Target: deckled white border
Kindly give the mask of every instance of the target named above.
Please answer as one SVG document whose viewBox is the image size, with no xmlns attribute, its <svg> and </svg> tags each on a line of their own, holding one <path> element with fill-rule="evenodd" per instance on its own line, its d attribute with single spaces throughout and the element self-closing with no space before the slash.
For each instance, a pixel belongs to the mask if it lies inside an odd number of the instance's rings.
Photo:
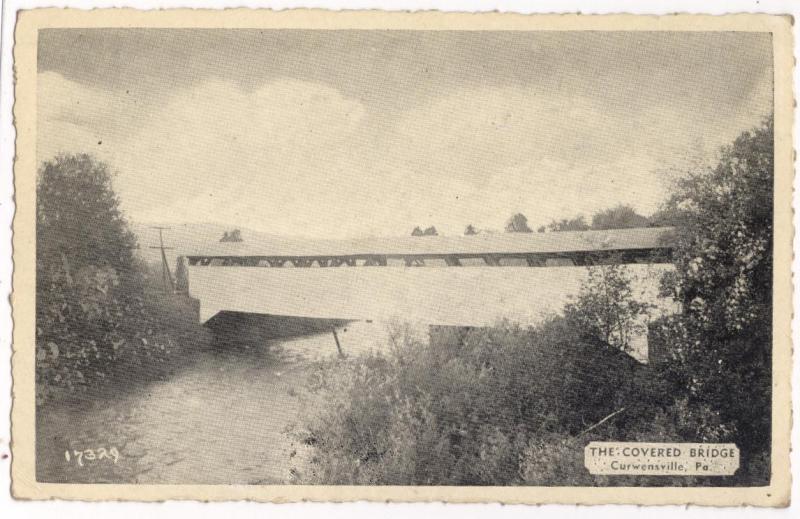
<svg viewBox="0 0 800 519">
<path fill-rule="evenodd" d="M 106 7 L 164 8 L 175 7 L 269 7 L 275 9 L 314 7 L 333 9 L 361 9 L 380 8 L 388 10 L 506 11 L 526 13 L 534 12 L 545 13 L 557 12 L 665 14 L 680 12 L 718 14 L 738 12 L 760 12 L 800 16 L 800 3 L 791 1 L 750 0 L 658 1 L 653 2 L 600 0 L 493 1 L 464 0 L 454 1 L 395 1 L 359 0 L 273 1 L 101 1 L 70 1 L 62 2 L 7 0 L 3 4 L 0 100 L 0 252 L 0 382 L 0 455 L 8 453 L 10 394 L 10 307 L 8 301 L 12 268 L 10 253 L 10 226 L 13 215 L 13 190 L 11 173 L 14 147 L 14 132 L 11 116 L 13 97 L 12 61 L 13 31 L 16 10 L 22 8 L 70 6 L 79 8 Z M 34 517 L 57 513 L 61 517 L 86 517 L 93 514 L 140 518 L 142 513 L 172 517 L 206 517 L 223 511 L 230 516 L 265 514 L 296 517 L 304 514 L 365 517 L 427 514 L 448 517 L 467 517 L 499 514 L 559 516 L 576 513 L 615 517 L 639 516 L 641 510 L 632 506 L 608 506 L 591 508 L 557 505 L 540 506 L 534 510 L 524 506 L 417 504 L 395 504 L 389 505 L 358 503 L 345 505 L 315 504 L 276 505 L 248 503 L 168 503 L 164 504 L 51 502 L 23 503 L 11 501 L 9 493 L 8 459 L 0 461 L 0 515 L 11 517 L 21 514 Z M 688 515 L 710 514 L 733 515 L 775 513 L 761 509 L 720 509 L 669 507 L 660 507 L 646 511 L 649 517 L 672 516 L 681 510 Z M 794 450 L 791 457 L 794 470 L 793 493 L 796 504 L 800 499 L 800 454 Z M 793 372 L 793 405 L 796 417 L 800 408 L 800 371 L 796 360 Z M 794 445 L 800 445 L 800 432 L 795 421 L 792 437 Z M 792 326 L 795 343 L 799 343 L 798 322 L 795 315 Z M 800 255 L 795 256 L 792 272 L 800 272 Z M 800 38 L 795 37 L 795 55 L 800 54 Z M 795 179 L 795 207 L 800 197 L 797 193 L 800 183 Z M 798 308 L 800 297 L 795 289 L 794 302 Z M 800 215 L 794 214 L 795 228 L 800 224 Z M 796 68 L 795 85 L 800 77 Z M 800 141 L 795 134 L 795 149 Z M 795 252 L 800 241 L 795 241 Z M 793 515 L 787 509 L 783 514 Z"/>
</svg>

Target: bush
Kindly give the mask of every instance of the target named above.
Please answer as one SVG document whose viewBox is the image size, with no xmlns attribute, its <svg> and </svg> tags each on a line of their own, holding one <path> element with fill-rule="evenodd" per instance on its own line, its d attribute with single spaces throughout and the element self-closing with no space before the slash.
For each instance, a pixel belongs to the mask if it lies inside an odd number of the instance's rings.
<svg viewBox="0 0 800 519">
<path fill-rule="evenodd" d="M 434 329 L 432 341 L 425 341 L 401 329 L 392 342 L 391 353 L 322 364 L 314 375 L 312 388 L 326 403 L 323 413 L 308 420 L 300 437 L 314 448 L 314 459 L 300 479 L 310 483 L 345 484 L 491 485 L 524 484 L 522 460 L 531 438 L 575 436 L 628 403 L 631 398 L 637 363 L 616 349 L 578 336 L 564 319 L 554 319 L 536 329 L 525 329 L 506 323 L 487 329 Z"/>
<path fill-rule="evenodd" d="M 586 485 L 649 486 L 744 485 L 758 481 L 748 469 L 732 477 L 710 478 L 636 476 L 593 476 L 584 468 L 583 449 L 591 441 L 675 442 L 722 442 L 729 432 L 720 412 L 713 407 L 670 395 L 671 386 L 654 367 L 640 364 L 618 349 L 593 339 L 568 318 L 555 318 L 532 330 L 505 323 L 485 329 L 432 328 L 429 341 L 403 326 L 393 329 L 388 353 L 319 363 L 310 379 L 311 398 L 319 399 L 321 413 L 307 417 L 296 435 L 313 449 L 309 464 L 297 474 L 297 482 L 313 484 L 391 485 Z M 759 467 L 769 467 L 763 459 Z"/>
<path fill-rule="evenodd" d="M 576 301 L 567 305 L 564 311 L 568 319 L 577 330 L 586 335 L 593 337 L 622 351 L 629 353 L 633 351 L 635 338 L 647 332 L 646 318 L 655 305 L 638 301 L 633 293 L 632 278 L 621 263 L 588 267 L 588 276 Z"/>
</svg>

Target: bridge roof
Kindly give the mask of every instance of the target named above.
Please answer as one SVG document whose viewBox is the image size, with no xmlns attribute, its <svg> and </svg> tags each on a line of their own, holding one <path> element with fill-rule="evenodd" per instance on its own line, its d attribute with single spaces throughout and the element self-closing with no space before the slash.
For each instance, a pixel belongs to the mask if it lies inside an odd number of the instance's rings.
<svg viewBox="0 0 800 519">
<path fill-rule="evenodd" d="M 670 238 L 673 228 L 668 227 L 540 233 L 484 233 L 467 236 L 419 236 L 364 238 L 347 240 L 283 239 L 267 239 L 238 242 L 215 242 L 197 251 L 186 251 L 187 256 L 222 257 L 299 257 L 354 256 L 380 255 L 387 256 L 432 255 L 532 254 L 552 254 L 620 250 L 666 249 L 671 248 Z"/>
</svg>

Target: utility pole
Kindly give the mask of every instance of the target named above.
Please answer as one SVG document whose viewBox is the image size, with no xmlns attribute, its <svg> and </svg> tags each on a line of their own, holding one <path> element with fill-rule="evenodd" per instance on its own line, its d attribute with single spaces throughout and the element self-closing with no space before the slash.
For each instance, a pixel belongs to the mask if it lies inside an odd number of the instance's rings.
<svg viewBox="0 0 800 519">
<path fill-rule="evenodd" d="M 172 250 L 174 247 L 165 247 L 163 240 L 163 230 L 169 230 L 169 227 L 164 227 L 154 226 L 150 228 L 157 229 L 159 232 L 159 246 L 150 246 L 151 249 L 160 249 L 162 262 L 162 280 L 163 280 L 166 293 L 174 293 L 175 287 L 166 256 L 165 250 Z"/>
</svg>

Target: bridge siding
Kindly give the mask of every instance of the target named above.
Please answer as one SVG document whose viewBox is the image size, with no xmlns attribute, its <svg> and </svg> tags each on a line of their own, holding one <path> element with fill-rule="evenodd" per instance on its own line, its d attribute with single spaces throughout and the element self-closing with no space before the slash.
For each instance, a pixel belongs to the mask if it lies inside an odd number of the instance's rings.
<svg viewBox="0 0 800 519">
<path fill-rule="evenodd" d="M 200 300 L 201 320 L 205 322 L 220 311 L 228 311 L 317 318 L 387 321 L 399 320 L 436 325 L 465 326 L 487 326 L 505 318 L 525 324 L 536 324 L 548 315 L 561 313 L 565 305 L 577 295 L 589 272 L 587 267 L 401 268 L 256 269 L 245 267 L 189 267 L 190 293 Z M 637 298 L 657 305 L 656 315 L 675 312 L 677 308 L 674 302 L 658 297 L 658 284 L 662 272 L 675 268 L 668 264 L 637 265 L 623 267 L 634 277 L 634 293 Z"/>
</svg>

